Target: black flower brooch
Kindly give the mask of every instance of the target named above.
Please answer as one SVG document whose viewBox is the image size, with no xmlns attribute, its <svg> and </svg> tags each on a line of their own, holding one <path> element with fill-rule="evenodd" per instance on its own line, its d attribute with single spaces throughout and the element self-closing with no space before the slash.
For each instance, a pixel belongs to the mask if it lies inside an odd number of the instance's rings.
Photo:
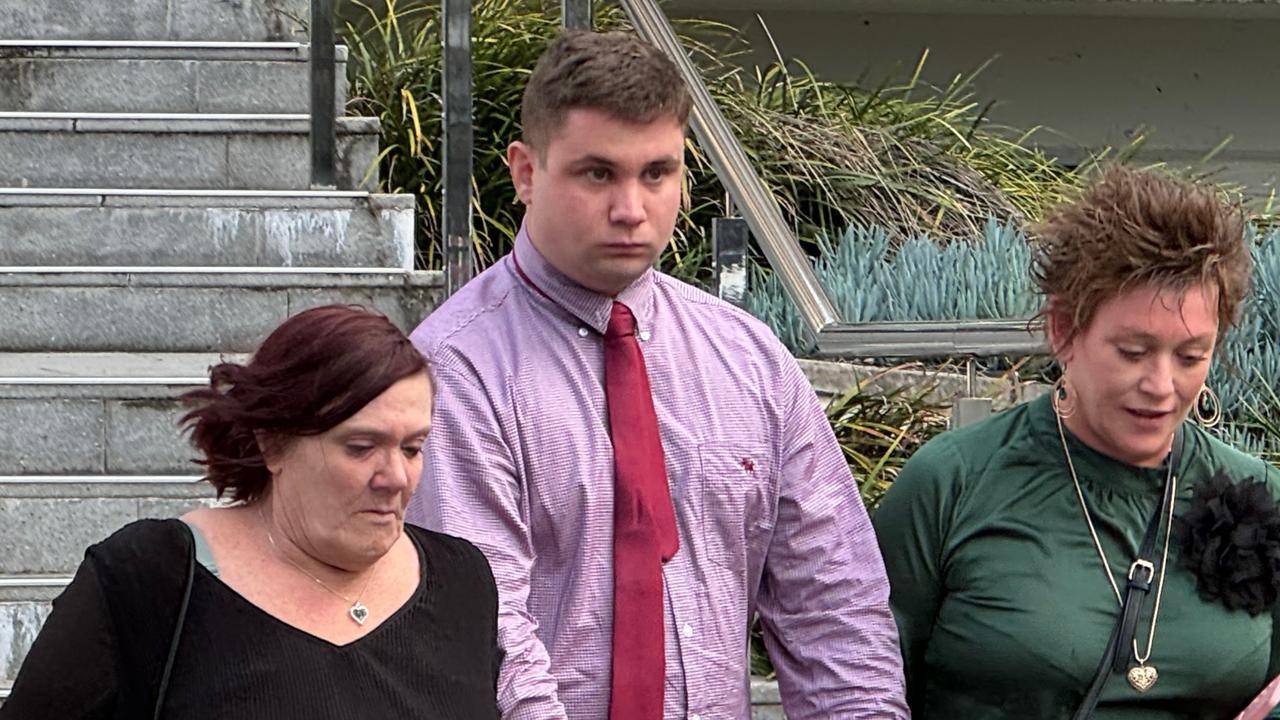
<svg viewBox="0 0 1280 720">
<path fill-rule="evenodd" d="M 1206 480 L 1194 484 L 1189 509 L 1175 520 L 1182 539 L 1182 564 L 1196 575 L 1198 592 L 1204 599 L 1221 601 L 1229 609 L 1242 609 L 1255 616 L 1271 608 L 1280 596 L 1280 505 L 1272 496 L 1263 482 L 1252 480 L 1236 482 L 1220 472 Z"/>
</svg>

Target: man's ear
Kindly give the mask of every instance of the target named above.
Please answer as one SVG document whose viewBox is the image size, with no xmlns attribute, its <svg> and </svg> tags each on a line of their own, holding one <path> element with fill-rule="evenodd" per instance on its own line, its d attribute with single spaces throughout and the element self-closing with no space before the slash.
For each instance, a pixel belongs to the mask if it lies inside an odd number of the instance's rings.
<svg viewBox="0 0 1280 720">
<path fill-rule="evenodd" d="M 536 152 L 531 146 L 522 141 L 514 141 L 508 146 L 507 157 L 510 174 L 517 196 L 524 205 L 529 206 L 532 201 L 534 165 L 537 161 Z"/>
</svg>

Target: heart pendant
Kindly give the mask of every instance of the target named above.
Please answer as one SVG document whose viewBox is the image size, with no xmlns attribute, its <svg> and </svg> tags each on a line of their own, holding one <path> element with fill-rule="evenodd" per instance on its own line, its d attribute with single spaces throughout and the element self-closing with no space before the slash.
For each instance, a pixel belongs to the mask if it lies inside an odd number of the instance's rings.
<svg viewBox="0 0 1280 720">
<path fill-rule="evenodd" d="M 358 601 L 349 609 L 349 616 L 359 625 L 363 626 L 369 615 L 369 609 Z"/>
<path fill-rule="evenodd" d="M 1132 687 L 1140 693 L 1145 693 L 1153 687 L 1158 678 L 1158 672 L 1154 666 L 1140 665 L 1130 669 L 1127 674 L 1127 678 Z"/>
</svg>

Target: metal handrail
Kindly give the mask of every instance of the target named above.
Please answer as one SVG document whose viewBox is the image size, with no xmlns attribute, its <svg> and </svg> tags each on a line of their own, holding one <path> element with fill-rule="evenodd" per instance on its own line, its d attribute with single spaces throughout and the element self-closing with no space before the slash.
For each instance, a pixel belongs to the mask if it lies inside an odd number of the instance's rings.
<svg viewBox="0 0 1280 720">
<path fill-rule="evenodd" d="M 819 335 L 817 355 L 827 357 L 890 358 L 1025 356 L 1045 354 L 1046 344 L 1042 330 L 1025 320 L 979 320 L 975 321 L 943 321 L 840 323 L 828 327 Z"/>
<path fill-rule="evenodd" d="M 693 97 L 691 124 L 716 173 L 760 245 L 810 334 L 816 339 L 819 355 L 831 357 L 927 357 L 947 355 L 989 356 L 1042 354 L 1045 346 L 1042 333 L 1024 321 L 844 323 L 817 278 L 811 264 L 788 227 L 775 200 L 750 163 L 732 129 L 708 91 L 700 72 L 696 69 L 656 0 L 622 0 L 622 4 L 639 35 L 668 54 L 678 67 Z"/>
<path fill-rule="evenodd" d="M 444 140 L 442 144 L 443 194 L 442 220 L 446 292 L 451 294 L 474 275 L 474 254 L 471 242 L 472 230 L 471 194 L 473 161 L 471 18 L 470 0 L 443 0 L 442 10 L 444 26 L 443 111 Z M 309 64 L 310 88 L 310 141 L 311 189 L 316 190 L 337 188 L 335 0 L 311 0 Z"/>
<path fill-rule="evenodd" d="M 675 62 L 687 84 L 693 100 L 690 122 L 717 175 L 742 213 L 774 270 L 778 274 L 809 331 L 820 337 L 823 330 L 839 323 L 839 315 L 818 280 L 808 259 L 798 245 L 775 200 L 751 164 L 729 124 L 708 91 L 699 72 L 683 49 L 669 21 L 655 0 L 623 0 L 622 4 L 638 35 L 662 50 Z"/>
<path fill-rule="evenodd" d="M 335 15 L 334 0 L 311 0 L 309 64 L 311 120 L 310 139 L 311 189 L 336 189 L 336 89 Z"/>
</svg>

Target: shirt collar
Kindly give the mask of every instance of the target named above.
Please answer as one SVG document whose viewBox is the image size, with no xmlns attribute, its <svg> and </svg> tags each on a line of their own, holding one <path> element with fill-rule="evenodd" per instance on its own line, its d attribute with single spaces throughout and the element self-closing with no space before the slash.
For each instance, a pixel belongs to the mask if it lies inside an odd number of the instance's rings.
<svg viewBox="0 0 1280 720">
<path fill-rule="evenodd" d="M 523 223 L 514 243 L 513 260 L 521 281 L 530 291 L 543 296 L 601 334 L 607 329 L 612 306 L 615 299 L 630 308 L 636 319 L 638 331 L 651 330 L 655 295 L 655 271 L 651 268 L 620 292 L 616 298 L 603 295 L 582 286 L 565 275 L 549 263 L 534 246 L 528 235 L 527 227 Z"/>
</svg>

